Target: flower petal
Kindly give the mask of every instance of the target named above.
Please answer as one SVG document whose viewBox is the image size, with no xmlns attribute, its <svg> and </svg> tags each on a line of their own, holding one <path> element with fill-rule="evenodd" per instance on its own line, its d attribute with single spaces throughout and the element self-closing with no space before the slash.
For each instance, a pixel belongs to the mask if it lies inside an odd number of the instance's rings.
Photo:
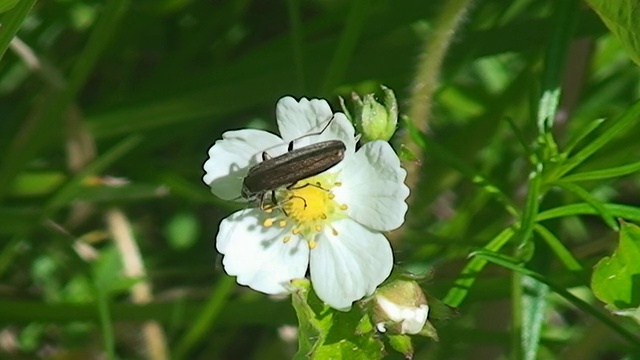
<svg viewBox="0 0 640 360">
<path fill-rule="evenodd" d="M 221 140 L 217 140 L 209 150 L 209 158 L 203 165 L 205 172 L 203 180 L 211 189 L 212 193 L 224 200 L 232 200 L 239 197 L 243 179 L 249 168 L 262 160 L 262 152 L 269 149 L 280 148 L 285 149 L 282 139 L 271 133 L 262 130 L 244 129 L 246 130 L 230 131 L 224 133 Z M 277 156 L 277 150 L 273 155 L 270 150 L 268 155 Z"/>
<path fill-rule="evenodd" d="M 424 326 L 427 320 L 429 312 L 429 306 L 425 304 L 417 306 L 405 306 L 394 303 L 385 297 L 376 295 L 376 301 L 385 315 L 391 320 L 397 323 L 401 323 L 401 334 L 416 334 L 420 332 Z"/>
<path fill-rule="evenodd" d="M 405 201 L 409 194 L 409 188 L 403 183 L 407 173 L 400 165 L 399 159 L 389 144 L 383 141 L 374 141 L 366 144 L 352 157 L 345 159 L 340 176 L 343 185 L 332 189 L 337 201 L 348 205 L 347 214 L 353 219 L 366 226 L 379 231 L 388 231 L 401 227 L 408 207 Z"/>
<path fill-rule="evenodd" d="M 283 240 L 285 236 L 290 234 L 287 230 L 276 226 L 266 228 L 261 224 L 267 214 L 257 209 L 244 209 L 233 214 L 221 222 L 216 240 L 216 248 L 223 256 L 223 265 L 226 272 L 232 276 L 236 276 L 239 284 L 248 286 L 255 290 L 270 294 L 280 294 L 289 292 L 289 284 L 292 279 L 304 277 L 307 269 L 309 254 L 307 243 L 294 236 L 286 244 Z"/>
<path fill-rule="evenodd" d="M 334 114 L 333 118 L 327 129 L 316 137 L 310 137 L 310 143 L 312 143 L 330 140 L 340 140 L 345 144 L 346 150 L 345 158 L 352 156 L 355 152 L 356 143 L 355 130 L 353 125 L 347 118 L 345 114 L 339 112 Z"/>
<path fill-rule="evenodd" d="M 388 277 L 392 269 L 393 263 L 392 249 L 387 239 L 381 234 L 373 231 L 349 219 L 344 219 L 331 224 L 338 232 L 337 236 L 328 231 L 318 239 L 317 245 L 310 253 L 310 271 L 313 288 L 320 299 L 334 308 L 345 311 L 349 309 L 353 302 L 373 293 L 378 285 Z"/>
<path fill-rule="evenodd" d="M 313 99 L 309 100 L 303 97 L 298 102 L 292 97 L 288 96 L 282 98 L 277 102 L 276 109 L 276 117 L 279 131 L 285 142 L 289 142 L 309 133 L 322 130 L 322 126 L 333 117 L 333 113 L 327 101 L 320 99 Z"/>
<path fill-rule="evenodd" d="M 293 149 L 298 149 L 311 144 L 329 140 L 340 140 L 345 144 L 346 150 L 345 158 L 350 157 L 355 151 L 356 142 L 355 129 L 344 113 L 339 112 L 333 113 L 329 105 L 325 100 L 301 98 L 299 102 L 291 97 L 283 97 L 277 102 L 276 114 L 279 130 L 288 145 L 293 140 Z M 331 169 L 332 172 L 340 171 L 342 164 L 340 163 Z"/>
</svg>

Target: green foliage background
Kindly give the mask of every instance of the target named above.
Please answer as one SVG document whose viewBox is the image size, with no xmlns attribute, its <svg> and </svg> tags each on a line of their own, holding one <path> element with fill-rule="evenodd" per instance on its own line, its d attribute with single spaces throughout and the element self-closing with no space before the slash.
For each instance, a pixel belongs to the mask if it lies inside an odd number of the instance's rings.
<svg viewBox="0 0 640 360">
<path fill-rule="evenodd" d="M 296 322 L 291 304 L 240 287 L 220 269 L 213 242 L 219 221 L 239 207 L 216 199 L 201 181 L 208 148 L 227 130 L 250 127 L 274 130 L 274 104 L 282 95 L 328 98 L 338 110 L 337 95 L 376 92 L 381 83 L 397 91 L 401 114 L 410 115 L 392 141 L 396 149 L 413 148 L 418 160 L 406 160 L 413 186 L 409 213 L 402 231 L 391 235 L 397 263 L 416 273 L 434 270 L 434 278 L 423 286 L 431 294 L 458 308 L 459 317 L 435 324 L 441 341 L 414 338 L 415 359 L 521 358 L 534 359 L 619 359 L 640 355 L 639 323 L 609 311 L 640 308 L 638 266 L 610 265 L 623 280 L 611 290 L 603 271 L 591 281 L 593 266 L 616 249 L 622 218 L 631 229 L 640 221 L 639 70 L 637 2 L 525 0 L 443 1 L 376 1 L 121 0 L 0 0 L 0 211 L 0 358 L 33 358 L 163 358 L 163 348 L 175 359 L 279 359 L 293 356 L 297 343 L 288 335 Z M 447 56 L 424 73 L 419 70 L 435 56 L 431 43 L 449 45 Z M 625 240 L 613 259 L 638 252 L 638 241 Z M 602 293 L 623 295 L 624 303 L 607 296 L 608 308 L 593 295 L 592 286 Z M 434 85 L 434 98 L 416 96 L 420 84 Z M 414 115 L 427 103 L 431 107 L 424 117 Z M 387 358 L 403 358 L 386 346 Z M 446 20 L 464 12 L 456 25 Z M 452 33 L 450 41 L 437 35 Z"/>
</svg>

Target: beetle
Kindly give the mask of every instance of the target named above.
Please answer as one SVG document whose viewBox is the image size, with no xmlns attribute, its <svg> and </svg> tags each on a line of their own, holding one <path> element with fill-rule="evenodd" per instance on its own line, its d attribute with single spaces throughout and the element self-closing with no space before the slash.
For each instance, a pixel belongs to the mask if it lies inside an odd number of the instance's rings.
<svg viewBox="0 0 640 360">
<path fill-rule="evenodd" d="M 251 167 L 243 180 L 241 193 L 244 198 L 257 204 L 264 209 L 265 198 L 270 195 L 271 202 L 276 206 L 275 192 L 278 188 L 292 186 L 299 181 L 319 174 L 333 167 L 344 159 L 346 148 L 345 144 L 339 140 L 327 140 L 296 149 L 292 149 L 293 141 L 289 145 L 289 151 L 277 157 L 269 158 L 267 153 L 263 151 L 263 161 Z"/>
</svg>

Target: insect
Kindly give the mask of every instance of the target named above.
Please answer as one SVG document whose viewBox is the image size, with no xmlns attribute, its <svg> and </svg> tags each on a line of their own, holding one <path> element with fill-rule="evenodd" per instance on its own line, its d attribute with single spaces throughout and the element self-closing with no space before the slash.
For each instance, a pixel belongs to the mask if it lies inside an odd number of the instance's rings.
<svg viewBox="0 0 640 360">
<path fill-rule="evenodd" d="M 269 196 L 272 203 L 276 205 L 275 193 L 277 189 L 285 186 L 289 187 L 299 181 L 319 174 L 331 168 L 343 160 L 346 149 L 345 144 L 339 140 L 328 140 L 302 147 L 298 149 L 293 149 L 293 141 L 289 143 L 288 152 L 272 158 L 265 152 L 262 153 L 263 161 L 251 167 L 243 180 L 241 194 L 246 199 L 264 208 L 265 201 Z"/>
</svg>

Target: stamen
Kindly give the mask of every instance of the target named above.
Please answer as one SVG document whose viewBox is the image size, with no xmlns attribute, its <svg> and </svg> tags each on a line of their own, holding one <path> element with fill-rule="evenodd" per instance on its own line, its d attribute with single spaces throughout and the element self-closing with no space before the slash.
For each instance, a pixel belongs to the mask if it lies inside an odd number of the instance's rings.
<svg viewBox="0 0 640 360">
<path fill-rule="evenodd" d="M 265 227 L 271 227 L 273 225 L 274 221 L 274 219 L 272 218 L 268 218 L 264 220 L 263 225 Z"/>
<path fill-rule="evenodd" d="M 345 204 L 340 205 L 340 210 L 344 210 L 343 211 L 348 209 L 348 206 Z"/>
<path fill-rule="evenodd" d="M 283 239 L 283 243 L 286 243 L 290 241 L 291 240 L 291 236 L 285 236 Z"/>
<path fill-rule="evenodd" d="M 334 186 L 342 186 L 342 182 L 336 182 L 335 181 Z"/>
<path fill-rule="evenodd" d="M 334 200 L 336 196 L 331 190 L 336 179 L 335 174 L 328 174 L 310 178 L 280 189 L 277 194 L 278 205 L 273 205 L 274 209 L 282 211 L 276 219 L 268 222 L 269 226 L 273 225 L 286 229 L 290 236 L 284 238 L 285 243 L 295 236 L 302 236 L 308 243 L 309 248 L 313 250 L 317 245 L 316 240 L 312 240 L 320 233 L 324 232 L 333 221 L 345 217 L 341 212 L 347 208 Z M 331 228 L 334 235 L 338 232 Z M 336 182 L 337 187 L 343 183 Z"/>
</svg>

